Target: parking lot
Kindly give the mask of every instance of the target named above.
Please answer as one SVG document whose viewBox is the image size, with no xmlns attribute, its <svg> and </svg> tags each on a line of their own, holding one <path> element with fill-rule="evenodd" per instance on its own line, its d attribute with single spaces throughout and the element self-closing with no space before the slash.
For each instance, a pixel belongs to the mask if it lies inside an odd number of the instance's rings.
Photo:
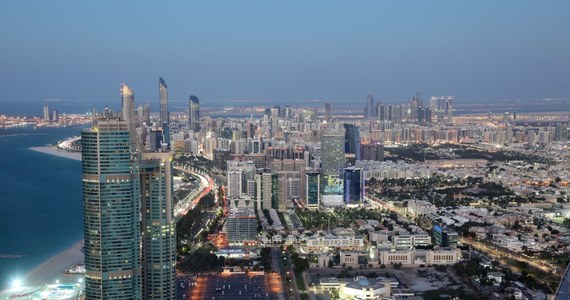
<svg viewBox="0 0 570 300">
<path fill-rule="evenodd" d="M 208 300 L 225 299 L 283 299 L 280 281 L 278 287 L 272 286 L 276 283 L 273 281 L 267 282 L 271 276 L 239 274 L 226 275 L 222 274 L 208 274 L 206 275 L 188 275 L 178 276 L 177 288 L 178 290 L 178 299 L 186 299 L 199 300 L 204 299 Z M 272 287 L 268 288 L 266 282 Z"/>
</svg>

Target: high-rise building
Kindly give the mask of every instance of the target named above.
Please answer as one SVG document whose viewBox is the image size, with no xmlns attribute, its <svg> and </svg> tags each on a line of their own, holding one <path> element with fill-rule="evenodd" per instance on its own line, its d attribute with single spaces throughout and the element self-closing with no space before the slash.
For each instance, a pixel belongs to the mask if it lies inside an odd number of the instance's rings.
<svg viewBox="0 0 570 300">
<path fill-rule="evenodd" d="M 159 93 L 160 115 L 160 121 L 161 127 L 166 121 L 166 124 L 170 124 L 169 119 L 168 98 L 168 90 L 167 85 L 165 81 L 162 77 L 159 77 Z"/>
<path fill-rule="evenodd" d="M 231 208 L 227 221 L 228 239 L 231 244 L 240 244 L 251 242 L 255 242 L 257 235 L 257 227 L 258 225 L 256 216 L 253 208 Z"/>
<path fill-rule="evenodd" d="M 366 144 L 362 144 L 360 147 L 361 149 L 361 160 L 383 161 L 384 157 L 384 148 L 382 144 L 378 143 L 370 143 Z"/>
<path fill-rule="evenodd" d="M 134 94 L 133 90 L 129 88 L 126 84 L 122 83 L 121 86 L 121 104 L 122 120 L 126 121 L 127 123 L 131 143 L 134 144 L 138 143 L 138 140 L 136 132 L 135 108 L 134 99 Z"/>
<path fill-rule="evenodd" d="M 326 102 L 325 103 L 325 119 L 327 123 L 330 123 L 332 120 L 332 102 L 328 101 Z"/>
<path fill-rule="evenodd" d="M 430 100 L 431 120 L 432 122 L 445 123 L 452 123 L 453 119 L 453 104 L 454 96 L 446 96 L 444 97 L 431 97 Z"/>
<path fill-rule="evenodd" d="M 255 175 L 256 186 L 256 190 L 255 192 L 257 204 L 257 209 L 271 209 L 269 208 L 279 209 L 279 189 L 278 174 L 266 173 Z"/>
<path fill-rule="evenodd" d="M 365 117 L 369 118 L 373 118 L 376 117 L 375 112 L 376 111 L 374 103 L 374 97 L 372 93 L 369 93 L 367 97 L 367 104 L 365 110 Z"/>
<path fill-rule="evenodd" d="M 171 154 L 167 152 L 155 152 L 153 153 L 142 153 L 139 165 L 142 223 L 142 251 L 141 255 L 142 277 L 142 293 L 143 299 L 176 299 L 175 269 L 176 261 L 176 239 L 175 234 L 176 226 L 173 207 L 172 196 L 173 187 L 172 176 Z"/>
<path fill-rule="evenodd" d="M 320 182 L 320 173 L 315 171 L 305 173 L 306 181 L 306 196 L 305 194 L 306 204 L 307 208 L 312 209 L 318 209 L 320 205 L 320 191 L 321 187 Z"/>
<path fill-rule="evenodd" d="M 360 139 L 359 127 L 351 124 L 344 124 L 345 132 L 345 153 L 350 154 L 354 154 L 356 160 L 361 160 Z"/>
<path fill-rule="evenodd" d="M 164 141 L 167 145 L 167 149 L 170 149 L 170 123 L 169 119 L 168 100 L 168 89 L 166 83 L 162 77 L 159 77 L 159 93 L 160 115 L 160 125 L 163 129 Z"/>
<path fill-rule="evenodd" d="M 54 109 L 53 111 L 52 109 L 52 113 L 51 120 L 53 122 L 58 122 L 59 118 L 59 116 L 58 111 Z"/>
<path fill-rule="evenodd" d="M 344 132 L 340 131 L 330 131 L 322 134 L 321 149 L 321 163 L 322 173 L 325 175 L 338 175 L 340 176 L 345 165 L 344 151 L 345 147 L 345 137 Z"/>
<path fill-rule="evenodd" d="M 49 107 L 46 105 L 44 105 L 43 110 L 43 120 L 47 122 L 51 121 L 50 120 Z"/>
<path fill-rule="evenodd" d="M 360 168 L 351 167 L 349 168 L 345 168 L 343 177 L 344 185 L 344 201 L 348 204 L 361 203 L 363 199 L 363 182 L 362 173 Z"/>
<path fill-rule="evenodd" d="M 114 118 L 95 120 L 92 129 L 84 130 L 81 135 L 82 153 L 82 166 L 85 255 L 85 294 L 87 299 L 141 299 L 140 230 L 140 196 L 138 192 L 138 180 L 136 172 L 137 168 L 131 157 L 129 122 Z"/>
<path fill-rule="evenodd" d="M 189 108 L 188 123 L 190 130 L 194 131 L 195 132 L 199 131 L 199 121 L 200 115 L 199 100 L 197 96 L 191 95 L 189 99 Z"/>
</svg>

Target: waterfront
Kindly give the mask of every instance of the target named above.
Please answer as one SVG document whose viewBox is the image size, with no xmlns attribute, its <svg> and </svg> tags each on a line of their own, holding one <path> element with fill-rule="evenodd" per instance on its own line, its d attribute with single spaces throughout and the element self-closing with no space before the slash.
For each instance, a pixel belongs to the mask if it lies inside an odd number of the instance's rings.
<svg viewBox="0 0 570 300">
<path fill-rule="evenodd" d="M 0 182 L 2 210 L 0 210 L 0 241 L 10 241 L 0 243 L 0 253 L 19 256 L 21 258 L 0 258 L 0 289 L 6 287 L 13 279 L 23 277 L 30 271 L 58 253 L 70 247 L 82 238 L 82 209 L 80 176 L 81 172 L 81 162 L 32 150 L 30 147 L 42 147 L 67 137 L 80 134 L 82 126 L 63 128 L 45 128 L 37 129 L 29 128 L 11 129 L 9 135 L 0 135 L 0 154 L 3 158 L 1 163 Z"/>
</svg>

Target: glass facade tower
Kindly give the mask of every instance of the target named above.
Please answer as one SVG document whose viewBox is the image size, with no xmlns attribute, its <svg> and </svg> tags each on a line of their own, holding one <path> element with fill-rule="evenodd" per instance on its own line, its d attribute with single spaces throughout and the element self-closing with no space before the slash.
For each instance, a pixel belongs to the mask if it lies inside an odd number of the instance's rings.
<svg viewBox="0 0 570 300">
<path fill-rule="evenodd" d="M 189 110 L 188 123 L 190 130 L 194 131 L 195 132 L 199 131 L 199 119 L 200 115 L 199 100 L 197 96 L 191 95 L 189 99 Z"/>
<path fill-rule="evenodd" d="M 168 99 L 168 89 L 165 80 L 161 77 L 159 77 L 159 94 L 160 116 L 159 114 L 160 120 L 160 126 L 162 126 L 162 130 L 164 138 L 163 139 L 167 145 L 167 149 L 170 149 L 170 124 L 169 120 Z"/>
<path fill-rule="evenodd" d="M 139 167 L 142 221 L 142 290 L 143 299 L 176 299 L 175 275 L 176 253 L 175 222 L 172 201 L 172 193 L 173 187 L 171 165 L 171 154 L 167 152 L 154 152 L 150 153 L 142 153 Z"/>
<path fill-rule="evenodd" d="M 361 203 L 363 199 L 363 179 L 361 169 L 352 167 L 350 168 L 345 168 L 344 171 L 343 182 L 344 180 L 344 199 L 345 203 L 350 204 Z"/>
<path fill-rule="evenodd" d="M 137 166 L 131 158 L 131 145 L 128 122 L 117 119 L 99 119 L 94 122 L 92 129 L 84 130 L 81 135 L 82 153 L 82 172 L 84 220 L 86 299 L 141 299 L 140 239 L 140 214 L 138 184 Z"/>
<path fill-rule="evenodd" d="M 162 77 L 159 77 L 159 94 L 160 116 L 160 120 L 161 124 L 165 124 L 163 123 L 169 124 L 169 120 L 168 99 L 168 90 L 167 85 L 165 81 Z"/>
<path fill-rule="evenodd" d="M 135 111 L 134 94 L 133 90 L 126 85 L 127 84 L 121 83 L 121 104 L 122 120 L 127 121 L 128 130 L 130 134 L 130 139 L 131 143 L 136 144 L 138 140 L 137 138 L 136 129 Z"/>
<path fill-rule="evenodd" d="M 306 202 L 307 208 L 314 209 L 318 209 L 320 205 L 320 174 L 317 172 L 306 172 Z"/>
</svg>

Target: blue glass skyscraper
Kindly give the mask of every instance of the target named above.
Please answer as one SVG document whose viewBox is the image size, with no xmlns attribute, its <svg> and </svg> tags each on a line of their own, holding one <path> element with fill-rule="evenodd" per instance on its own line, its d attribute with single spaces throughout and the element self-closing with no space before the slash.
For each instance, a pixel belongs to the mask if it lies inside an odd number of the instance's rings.
<svg viewBox="0 0 570 300">
<path fill-rule="evenodd" d="M 361 203 L 363 198 L 363 182 L 362 173 L 360 168 L 351 167 L 346 169 L 345 167 L 343 176 L 344 182 L 344 199 L 345 203 L 349 204 L 354 203 Z"/>
<path fill-rule="evenodd" d="M 131 145 L 128 122 L 114 118 L 94 120 L 93 128 L 82 131 L 81 137 L 82 151 L 84 223 L 86 299 L 141 299 L 140 237 L 140 213 L 138 183 L 137 167 L 131 158 Z"/>
</svg>

